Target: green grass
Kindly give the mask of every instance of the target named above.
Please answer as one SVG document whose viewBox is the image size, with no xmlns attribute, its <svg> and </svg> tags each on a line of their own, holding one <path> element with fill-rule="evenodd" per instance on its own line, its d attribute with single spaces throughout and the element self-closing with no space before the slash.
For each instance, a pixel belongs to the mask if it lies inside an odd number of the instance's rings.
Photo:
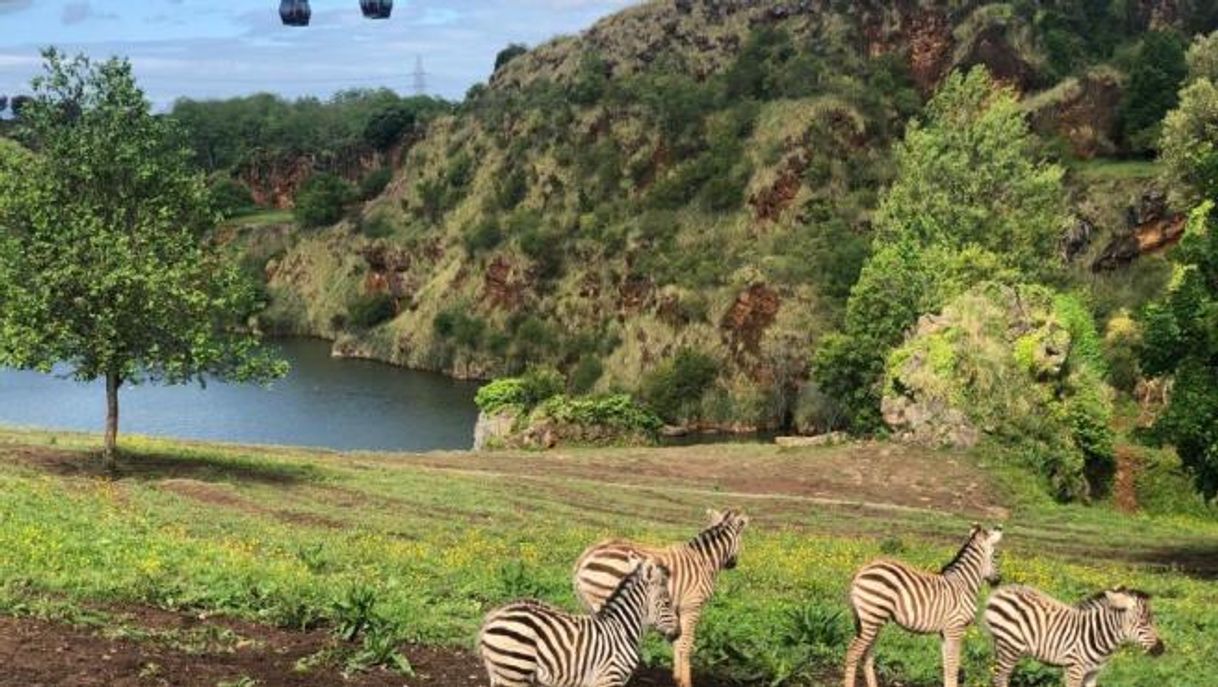
<svg viewBox="0 0 1218 687">
<path fill-rule="evenodd" d="M 1152 179 L 1160 174 L 1160 166 L 1157 162 L 1149 160 L 1120 160 L 1099 158 L 1087 161 L 1078 161 L 1071 164 L 1070 168 L 1084 179 L 1089 181 L 1106 180 Z"/>
<path fill-rule="evenodd" d="M 521 595 L 537 595 L 574 609 L 568 574 L 581 549 L 604 536 L 625 536 L 660 542 L 685 538 L 700 526 L 706 506 L 740 505 L 754 516 L 738 570 L 725 574 L 699 632 L 696 662 L 704 671 L 756 684 L 831 685 L 851 629 L 844 599 L 851 573 L 863 562 L 887 552 L 935 568 L 950 556 L 969 518 L 926 511 L 830 506 L 810 499 L 722 494 L 713 486 L 633 478 L 629 468 L 638 457 L 691 456 L 691 450 L 656 455 L 655 450 L 584 450 L 567 453 L 573 464 L 621 472 L 607 482 L 589 474 L 477 472 L 479 457 L 468 454 L 423 458 L 197 444 L 127 437 L 122 479 L 94 477 L 74 456 L 97 445 L 92 436 L 8 430 L 0 436 L 0 612 L 85 613 L 99 604 L 130 603 L 222 613 L 287 627 L 350 627 L 360 614 L 397 640 L 469 648 L 481 617 L 492 606 Z M 1123 516 L 1105 507 L 1058 507 L 1038 497 L 1033 489 L 1014 489 L 1003 570 L 1006 580 L 1030 583 L 1069 599 L 1118 583 L 1149 590 L 1170 652 L 1157 661 L 1126 650 L 1103 676 L 1109 687 L 1161 684 L 1182 687 L 1209 685 L 1210 668 L 1218 658 L 1218 587 L 1180 572 L 1129 562 L 1140 550 L 1216 548 L 1218 522 L 1201 517 Z M 938 641 L 890 629 L 883 635 L 877 656 L 886 683 L 938 684 Z M 988 675 L 988 642 L 981 628 L 973 628 L 967 641 L 966 685 L 984 685 Z M 767 445 L 707 448 L 708 454 L 751 462 L 792 454 Z M 31 451 L 58 452 L 55 466 L 21 457 Z M 648 660 L 667 662 L 667 647 L 650 642 Z M 812 471 L 821 452 L 798 453 Z"/>
<path fill-rule="evenodd" d="M 294 218 L 291 210 L 283 209 L 264 209 L 245 214 L 239 215 L 226 220 L 225 224 L 241 227 L 289 223 L 293 222 Z"/>
</svg>

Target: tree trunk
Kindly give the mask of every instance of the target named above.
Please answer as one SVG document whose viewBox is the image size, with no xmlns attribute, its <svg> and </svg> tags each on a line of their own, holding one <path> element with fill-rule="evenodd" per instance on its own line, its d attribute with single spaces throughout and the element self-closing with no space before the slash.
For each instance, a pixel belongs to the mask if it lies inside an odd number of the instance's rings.
<svg viewBox="0 0 1218 687">
<path fill-rule="evenodd" d="M 116 467 L 116 447 L 119 417 L 118 390 L 121 383 L 118 373 L 107 373 L 106 381 L 107 414 L 104 439 L 103 459 L 106 469 L 114 471 Z"/>
</svg>

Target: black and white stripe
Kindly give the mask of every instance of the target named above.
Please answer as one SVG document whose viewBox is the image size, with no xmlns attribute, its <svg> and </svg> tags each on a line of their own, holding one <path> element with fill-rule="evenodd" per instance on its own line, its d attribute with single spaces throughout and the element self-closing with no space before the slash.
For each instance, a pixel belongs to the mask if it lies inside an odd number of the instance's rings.
<svg viewBox="0 0 1218 687">
<path fill-rule="evenodd" d="M 530 684 L 548 687 L 619 687 L 625 685 L 640 660 L 640 644 L 646 626 L 653 626 L 674 640 L 679 633 L 679 625 L 667 588 L 668 576 L 663 567 L 638 558 L 634 571 L 623 579 L 598 612 L 588 615 L 572 614 L 539 601 L 528 600 L 511 603 L 488 614 L 479 636 L 479 649 L 492 687 L 523 687 Z"/>
<path fill-rule="evenodd" d="M 663 566 L 670 573 L 669 587 L 681 624 L 680 640 L 675 643 L 673 673 L 677 687 L 692 687 L 691 660 L 697 623 L 703 608 L 712 595 L 719 570 L 734 568 L 737 564 L 742 536 L 748 522 L 747 516 L 735 510 L 717 511 L 709 511 L 710 525 L 689 541 L 664 548 L 650 547 L 628 540 L 608 540 L 589 547 L 577 561 L 574 573 L 574 583 L 577 595 L 589 610 L 598 610 L 624 576 L 632 571 L 639 557 L 647 558 Z"/>
<path fill-rule="evenodd" d="M 1029 656 L 1047 664 L 1065 667 L 1066 687 L 1093 687 L 1099 672 L 1120 645 L 1127 642 L 1138 644 L 1154 655 L 1162 654 L 1164 647 L 1155 627 L 1147 595 L 1142 592 L 1120 588 L 1104 591 L 1074 605 L 1067 605 L 1036 589 L 1027 586 L 1012 585 L 999 588 L 987 601 L 984 618 L 993 639 L 996 661 L 993 687 L 1007 687 L 1012 673 L 1021 657 Z"/>
<path fill-rule="evenodd" d="M 941 634 L 945 687 L 956 687 L 961 643 L 964 632 L 975 618 L 982 581 L 996 583 L 998 576 L 995 560 L 996 547 L 1002 537 L 1001 527 L 990 531 L 975 523 L 966 542 L 954 558 L 937 573 L 918 570 L 901 561 L 884 559 L 873 561 L 859 570 L 852 580 L 849 597 L 856 625 L 856 633 L 847 650 L 844 687 L 855 687 L 858 663 L 862 660 L 867 687 L 878 687 L 874 664 L 874 646 L 879 633 L 890 620 L 915 634 L 937 633 Z"/>
</svg>

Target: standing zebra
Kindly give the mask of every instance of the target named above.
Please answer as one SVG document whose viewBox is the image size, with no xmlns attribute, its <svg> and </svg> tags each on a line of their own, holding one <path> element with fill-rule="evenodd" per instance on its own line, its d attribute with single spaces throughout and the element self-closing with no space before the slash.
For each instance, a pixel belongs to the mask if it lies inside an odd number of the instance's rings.
<svg viewBox="0 0 1218 687">
<path fill-rule="evenodd" d="M 1143 592 L 1121 588 L 1103 591 L 1073 606 L 1061 602 L 1036 589 L 1024 586 L 1011 585 L 999 588 L 987 601 L 984 616 L 995 646 L 996 663 L 993 687 L 1008 687 L 1010 677 L 1018 661 L 1026 655 L 1048 664 L 1065 667 L 1065 683 L 1067 687 L 1094 687 L 1099 672 L 1115 650 L 1124 642 L 1136 643 L 1155 656 L 1163 654 L 1164 646 L 1155 627 L 1148 596 Z"/>
<path fill-rule="evenodd" d="M 741 538 L 749 519 L 742 513 L 730 509 L 722 512 L 710 510 L 711 524 L 690 541 L 665 548 L 655 548 L 624 540 L 606 540 L 588 548 L 575 564 L 574 579 L 576 593 L 588 608 L 594 611 L 600 607 L 621 578 L 629 573 L 635 565 L 633 556 L 642 556 L 655 561 L 671 572 L 669 587 L 680 621 L 680 639 L 674 646 L 673 676 L 678 687 L 692 687 L 691 660 L 696 626 L 703 607 L 711 597 L 718 571 L 736 567 Z"/>
<path fill-rule="evenodd" d="M 646 626 L 654 626 L 672 640 L 679 634 L 679 625 L 667 587 L 669 577 L 663 567 L 637 558 L 635 570 L 625 577 L 597 614 L 588 615 L 572 614 L 539 601 L 527 600 L 511 603 L 489 613 L 479 634 L 479 651 L 487 671 L 491 687 L 521 687 L 535 684 L 547 687 L 623 687 L 640 661 L 640 646 Z"/>
<path fill-rule="evenodd" d="M 874 645 L 881 630 L 891 619 L 907 630 L 920 634 L 939 633 L 942 639 L 942 655 L 945 687 L 956 687 L 962 636 L 976 616 L 978 595 L 983 580 L 997 585 L 998 573 L 994 552 L 1003 535 L 1000 526 L 990 531 L 974 523 L 967 541 L 952 560 L 936 574 L 915 569 L 901 561 L 882 559 L 871 562 L 859 570 L 852 580 L 849 597 L 855 621 L 856 633 L 847 650 L 844 686 L 855 687 L 858 662 L 862 659 L 867 687 L 878 687 L 874 659 Z"/>
</svg>

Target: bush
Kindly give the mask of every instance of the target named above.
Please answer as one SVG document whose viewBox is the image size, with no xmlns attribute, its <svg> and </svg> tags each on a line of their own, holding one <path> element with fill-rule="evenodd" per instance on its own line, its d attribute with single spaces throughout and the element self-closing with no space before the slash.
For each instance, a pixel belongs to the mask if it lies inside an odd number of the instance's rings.
<svg viewBox="0 0 1218 687">
<path fill-rule="evenodd" d="M 243 184 L 229 177 L 221 175 L 211 179 L 209 185 L 212 207 L 222 218 L 226 219 L 255 210 L 256 205 L 249 189 Z"/>
<path fill-rule="evenodd" d="M 398 104 L 392 104 L 372 114 L 363 131 L 363 137 L 366 143 L 375 149 L 383 151 L 388 149 L 403 138 L 405 134 L 413 130 L 417 122 L 417 115 L 411 108 Z"/>
<path fill-rule="evenodd" d="M 497 53 L 494 64 L 493 71 L 496 72 L 515 58 L 528 52 L 527 46 L 520 43 L 512 43 Z"/>
<path fill-rule="evenodd" d="M 527 412 L 548 399 L 562 394 L 566 383 L 561 374 L 551 368 L 535 367 L 519 377 L 499 378 L 481 387 L 476 394 L 475 403 L 484 412 L 493 412 L 508 407 L 515 407 Z"/>
<path fill-rule="evenodd" d="M 438 313 L 433 321 L 433 327 L 435 331 L 441 338 L 450 339 L 459 346 L 472 350 L 478 349 L 482 342 L 486 327 L 485 323 L 475 316 L 467 314 L 463 308 L 450 308 Z"/>
<path fill-rule="evenodd" d="M 591 355 L 582 356 L 571 373 L 568 387 L 571 393 L 578 395 L 589 392 L 596 384 L 603 375 L 603 365 L 598 357 Z"/>
<path fill-rule="evenodd" d="M 1120 111 L 1122 130 L 1127 143 L 1134 151 L 1146 152 L 1156 148 L 1160 125 L 1165 114 L 1179 103 L 1178 89 L 1187 75 L 1187 67 L 1184 43 L 1176 33 L 1169 31 L 1154 31 L 1146 33 L 1129 74 L 1129 79 Z"/>
<path fill-rule="evenodd" d="M 392 235 L 395 231 L 394 223 L 385 214 L 378 212 L 370 217 L 361 219 L 359 223 L 359 229 L 362 234 L 369 238 L 384 238 Z"/>
<path fill-rule="evenodd" d="M 345 206 L 354 199 L 355 194 L 350 184 L 336 175 L 325 173 L 320 173 L 312 176 L 302 185 L 295 198 L 294 216 L 303 227 L 313 227 L 334 224 L 342 218 Z"/>
<path fill-rule="evenodd" d="M 656 433 L 663 423 L 659 417 L 633 400 L 628 394 L 614 394 L 605 396 L 573 398 L 562 395 L 551 397 L 540 406 L 540 413 L 561 423 L 593 427 L 603 427 L 630 433 L 636 432 L 650 435 Z"/>
<path fill-rule="evenodd" d="M 366 175 L 360 182 L 360 198 L 365 201 L 370 200 L 381 194 L 391 180 L 393 175 L 392 169 L 386 167 L 382 167 L 375 170 Z"/>
<path fill-rule="evenodd" d="M 377 293 L 358 297 L 349 303 L 347 323 L 352 326 L 359 329 L 370 329 L 396 316 L 396 302 L 389 294 Z"/>
<path fill-rule="evenodd" d="M 644 377 L 640 394 L 648 405 L 665 420 L 675 423 L 698 415 L 703 395 L 717 379 L 719 364 L 715 359 L 703 353 L 684 347 L 671 359 Z"/>
<path fill-rule="evenodd" d="M 503 239 L 503 234 L 496 218 L 492 215 L 487 215 L 474 224 L 464 234 L 462 242 L 468 256 L 474 256 L 482 252 L 490 251 L 499 245 Z"/>
</svg>

